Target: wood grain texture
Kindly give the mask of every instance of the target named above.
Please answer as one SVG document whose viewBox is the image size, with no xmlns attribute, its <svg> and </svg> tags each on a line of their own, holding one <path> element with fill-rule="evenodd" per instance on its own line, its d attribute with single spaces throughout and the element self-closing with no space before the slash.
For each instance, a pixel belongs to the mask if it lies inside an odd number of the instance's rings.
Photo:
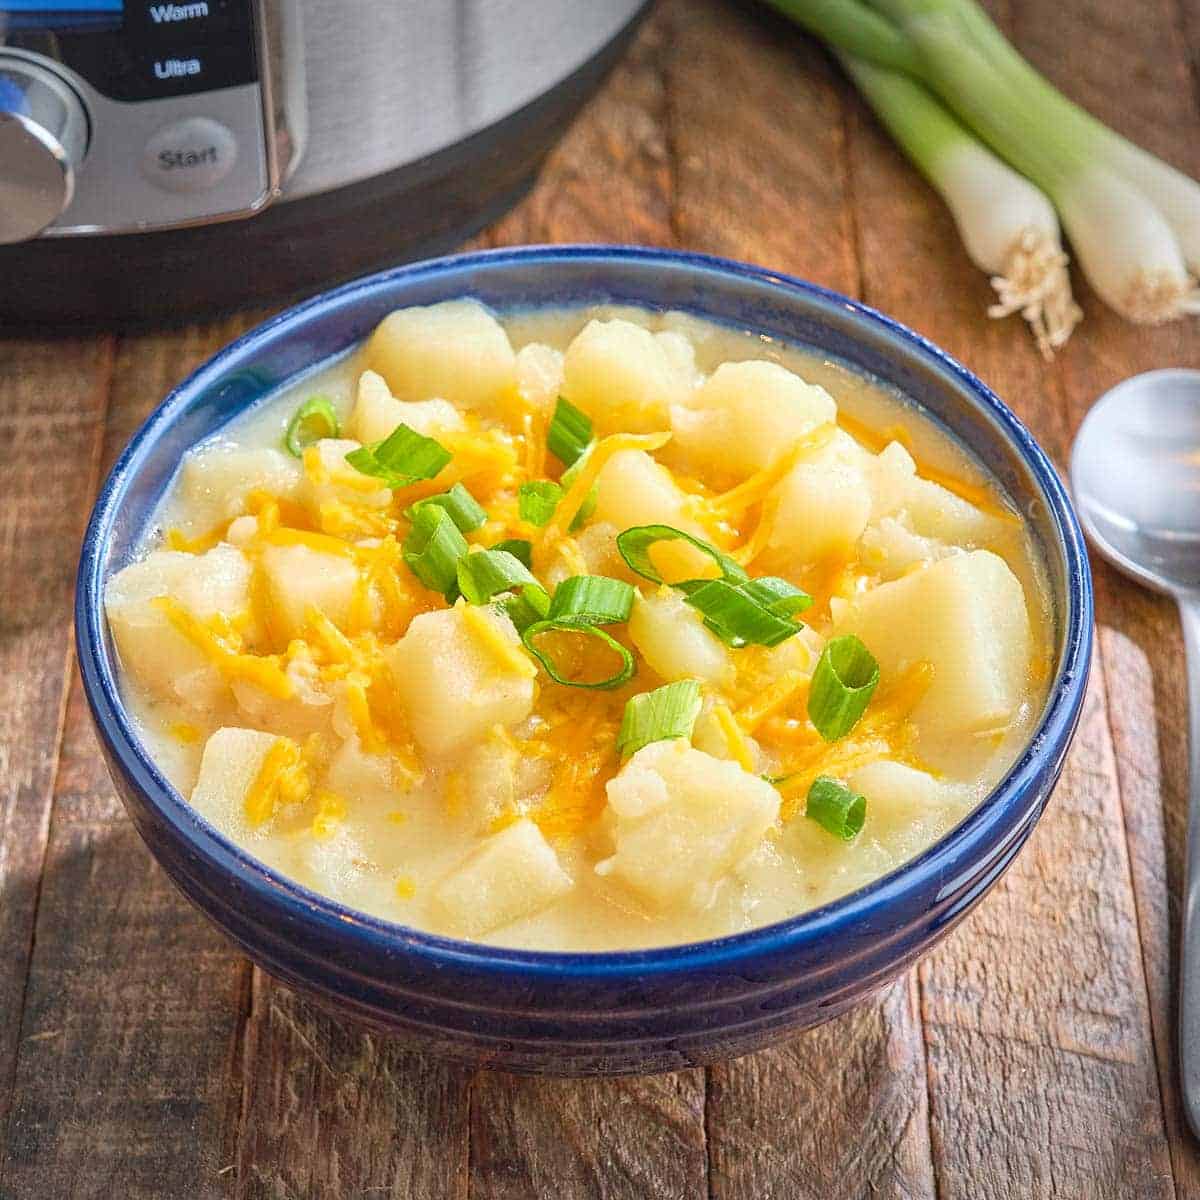
<svg viewBox="0 0 1200 1200">
<path fill-rule="evenodd" d="M 719 4 L 678 3 L 669 59 L 670 135 L 679 166 L 675 205 L 677 234 L 691 248 L 762 262 L 848 293 L 859 293 L 860 273 L 853 220 L 841 84 L 822 52 L 784 23 L 760 12 Z M 909 980 L 901 980 L 882 997 L 782 1046 L 710 1069 L 708 1116 L 711 1192 L 714 1197 L 825 1197 L 836 1186 L 844 1195 L 933 1196 L 923 1044 L 916 1006 L 910 1002 Z M 737 86 L 737 103 L 730 103 L 730 88 Z"/>
<path fill-rule="evenodd" d="M 4 1182 L 11 1197 L 220 1196 L 241 1091 L 230 1080 L 249 977 L 245 961 L 177 893 L 150 859 L 106 778 L 76 675 L 66 717 L 29 979 Z M 107 470 L 136 427 L 175 382 L 256 319 L 248 313 L 223 323 L 122 340 L 117 349 L 101 466 Z"/>
<path fill-rule="evenodd" d="M 1175 1002 L 1174 951 L 1178 938 L 1187 820 L 1187 762 L 1186 693 L 1180 632 L 1173 604 L 1149 595 L 1099 562 L 1096 569 L 1097 623 L 1126 829 L 1159 1073 L 1178 1195 L 1200 1197 L 1200 1155 L 1186 1128 L 1179 1099 L 1175 1061 Z M 1200 174 L 1200 112 L 1193 68 L 1175 0 L 1148 0 L 1136 7 L 1090 4 L 1077 0 L 1054 5 L 1018 0 L 1010 16 L 1010 27 L 1030 59 L 1067 93 L 1113 127 L 1195 177 Z M 1133 327 L 1104 308 L 1083 288 L 1085 323 L 1060 363 L 1061 397 L 1072 433 L 1094 400 L 1124 377 L 1161 366 L 1200 366 L 1200 347 L 1192 321 L 1155 328 Z"/>
<path fill-rule="evenodd" d="M 0 443 L 4 448 L 4 466 L 0 473 L 0 691 L 0 953 L 5 967 L 0 973 L 0 1130 L 8 1114 L 24 1000 L 27 964 L 38 898 L 69 665 L 72 587 L 80 533 L 93 489 L 112 368 L 112 339 L 100 338 L 40 340 L 25 338 L 0 341 Z"/>
</svg>

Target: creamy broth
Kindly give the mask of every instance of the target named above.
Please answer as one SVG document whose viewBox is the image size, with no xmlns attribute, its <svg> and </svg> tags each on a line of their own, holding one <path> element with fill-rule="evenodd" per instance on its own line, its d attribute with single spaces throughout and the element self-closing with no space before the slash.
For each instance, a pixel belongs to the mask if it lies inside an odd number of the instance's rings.
<svg viewBox="0 0 1200 1200">
<path fill-rule="evenodd" d="M 677 436 L 650 453 L 688 498 L 683 510 L 712 515 L 712 498 L 755 483 L 763 495 L 733 516 L 698 525 L 723 552 L 738 555 L 795 469 L 816 463 L 806 481 L 864 495 L 865 528 L 812 561 L 788 561 L 788 530 L 769 529 L 749 574 L 780 576 L 814 596 L 801 632 L 776 647 L 725 647 L 708 635 L 720 658 L 688 742 L 658 742 L 623 764 L 614 740 L 630 696 L 659 687 L 681 673 L 664 673 L 664 651 L 646 654 L 637 645 L 656 621 L 676 625 L 696 620 L 683 598 L 627 571 L 611 543 L 616 528 L 596 517 L 533 560 L 534 573 L 552 590 L 569 574 L 611 575 L 640 589 L 631 623 L 608 630 L 633 649 L 638 675 L 614 692 L 562 687 L 539 669 L 532 710 L 452 747 L 406 683 L 385 696 L 389 674 L 381 667 L 358 697 L 327 641 L 338 636 L 371 641 L 372 654 L 391 655 L 415 618 L 422 635 L 389 660 L 406 679 L 438 656 L 441 636 L 484 638 L 497 634 L 475 628 L 478 615 L 430 624 L 423 615 L 451 612 L 395 554 L 381 567 L 362 552 L 308 560 L 273 534 L 272 547 L 291 551 L 288 569 L 325 574 L 313 597 L 345 570 L 391 572 L 362 586 L 358 615 L 339 620 L 324 642 L 263 580 L 266 519 L 372 548 L 387 528 L 403 543 L 409 524 L 401 515 L 414 497 L 446 491 L 449 476 L 399 490 L 385 501 L 367 476 L 339 485 L 343 448 L 325 463 L 273 454 L 267 466 L 242 452 L 278 450 L 294 412 L 309 396 L 326 396 L 339 416 L 344 437 L 354 436 L 357 400 L 370 349 L 353 351 L 254 407 L 188 456 L 131 575 L 117 575 L 107 600 L 124 666 L 124 693 L 151 754 L 183 796 L 254 856 L 298 882 L 366 913 L 460 938 L 538 949 L 614 950 L 708 939 L 784 919 L 878 879 L 934 842 L 970 812 L 1025 746 L 1043 706 L 1052 664 L 1052 617 L 1041 560 L 1022 518 L 970 455 L 891 390 L 799 348 L 683 315 L 608 307 L 502 317 L 520 383 L 498 406 L 474 403 L 465 434 L 485 438 L 495 458 L 463 481 L 493 519 L 466 539 L 481 546 L 539 530 L 517 526 L 514 495 L 528 465 L 545 456 L 536 477 L 558 477 L 562 465 L 542 449 L 563 354 L 592 319 L 669 334 L 654 369 L 673 372 L 668 385 L 682 390 Z M 795 464 L 779 479 L 707 451 L 702 422 L 690 413 L 720 364 L 765 361 L 789 370 L 837 404 L 837 441 L 795 454 Z M 859 725 L 838 742 L 815 735 L 805 709 L 807 685 L 824 644 L 833 635 L 858 632 L 881 663 L 881 682 Z M 828 773 L 867 798 L 862 832 L 844 841 L 804 814 L 812 776 Z M 739 825 L 705 834 L 662 818 L 659 877 L 638 855 L 653 854 L 656 818 L 643 816 L 651 792 L 686 806 L 688 789 L 713 790 L 706 819 Z M 940 674 L 873 631 L 896 626 L 878 588 L 904 589 L 909 641 L 945 658 Z M 310 704 L 271 696 L 274 668 L 235 668 L 221 654 L 261 655 L 297 674 Z M 302 763 L 283 750 L 266 817 L 253 807 L 264 764 L 284 739 L 307 756 Z M 929 625 L 964 629 L 962 653 L 980 662 L 955 683 L 954 647 L 944 650 Z M 637 503 L 637 487 L 599 477 L 601 514 Z M 695 888 L 683 891 L 670 882 L 690 847 L 704 843 Z M 216 584 L 187 575 L 192 560 L 216 553 Z M 1016 600 L 992 614 L 989 579 Z M 504 648 L 536 667 L 507 625 Z M 829 479 L 819 473 L 824 460 L 846 441 Z M 399 401 L 432 399 L 388 384 Z M 617 352 L 600 340 L 589 362 Z M 656 511 L 629 523 L 663 523 Z"/>
</svg>

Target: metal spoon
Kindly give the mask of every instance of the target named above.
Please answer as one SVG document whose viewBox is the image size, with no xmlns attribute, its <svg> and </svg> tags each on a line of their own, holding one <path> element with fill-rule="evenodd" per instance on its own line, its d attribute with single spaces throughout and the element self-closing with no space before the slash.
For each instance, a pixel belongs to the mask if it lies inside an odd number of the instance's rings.
<svg viewBox="0 0 1200 1200">
<path fill-rule="evenodd" d="M 1084 420 L 1074 446 L 1071 463 L 1072 487 L 1082 525 L 1095 548 L 1116 567 L 1139 582 L 1177 599 L 1184 633 L 1190 700 L 1190 787 L 1187 868 L 1180 954 L 1178 1049 L 1185 1109 L 1193 1133 L 1200 1137 L 1200 687 L 1200 371 L 1173 369 L 1149 372 L 1126 380 L 1100 398 Z"/>
</svg>

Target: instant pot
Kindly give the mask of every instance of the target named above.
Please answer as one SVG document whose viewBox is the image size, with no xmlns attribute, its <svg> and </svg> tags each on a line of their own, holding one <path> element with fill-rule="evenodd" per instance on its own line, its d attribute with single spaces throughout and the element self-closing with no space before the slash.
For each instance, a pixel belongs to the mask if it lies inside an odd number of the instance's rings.
<svg viewBox="0 0 1200 1200">
<path fill-rule="evenodd" d="M 529 185 L 542 158 L 630 38 L 644 0 L 0 0 L 0 321 L 168 320 L 322 286 L 380 263 L 447 250 L 511 205 Z"/>
</svg>

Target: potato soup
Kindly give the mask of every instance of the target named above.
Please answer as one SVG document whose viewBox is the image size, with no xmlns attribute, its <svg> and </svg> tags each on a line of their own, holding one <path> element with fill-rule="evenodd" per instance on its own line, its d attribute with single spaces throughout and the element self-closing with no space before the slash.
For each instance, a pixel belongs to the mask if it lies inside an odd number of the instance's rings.
<svg viewBox="0 0 1200 1200">
<path fill-rule="evenodd" d="M 996 783 L 1027 743 L 1044 703 L 1051 667 L 1052 616 L 1040 558 L 1019 512 L 963 449 L 896 395 L 841 366 L 771 340 L 677 314 L 613 308 L 496 315 L 466 299 L 391 313 L 360 348 L 263 401 L 187 455 L 137 560 L 110 579 L 105 600 L 129 706 L 157 763 L 199 813 L 267 866 L 346 905 L 406 925 L 470 940 L 545 950 L 616 950 L 701 940 L 778 921 L 857 889 L 910 859 L 956 825 Z"/>
</svg>

